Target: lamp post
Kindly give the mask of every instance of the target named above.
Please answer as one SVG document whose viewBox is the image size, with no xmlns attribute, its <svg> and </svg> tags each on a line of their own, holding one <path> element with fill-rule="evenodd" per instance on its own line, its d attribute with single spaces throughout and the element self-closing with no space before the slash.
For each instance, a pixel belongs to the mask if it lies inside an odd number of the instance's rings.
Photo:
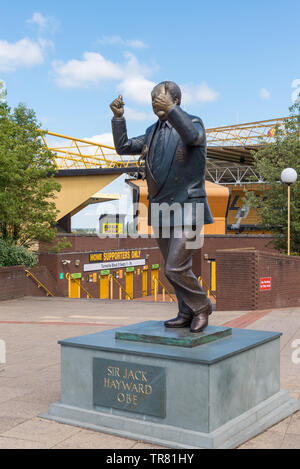
<svg viewBox="0 0 300 469">
<path fill-rule="evenodd" d="M 290 255 L 290 188 L 291 184 L 295 182 L 297 179 L 297 172 L 292 168 L 286 168 L 282 171 L 281 176 L 281 178 L 282 182 L 288 185 L 288 242 L 287 240 L 288 248 L 288 255 Z"/>
</svg>

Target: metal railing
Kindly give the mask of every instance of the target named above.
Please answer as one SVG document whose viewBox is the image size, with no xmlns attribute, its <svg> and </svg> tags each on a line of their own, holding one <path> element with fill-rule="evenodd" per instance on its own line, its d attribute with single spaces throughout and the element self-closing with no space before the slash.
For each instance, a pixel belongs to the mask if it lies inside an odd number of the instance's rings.
<svg viewBox="0 0 300 469">
<path fill-rule="evenodd" d="M 95 298 L 81 285 L 81 282 L 77 281 L 79 280 L 77 279 L 72 278 L 70 274 L 68 272 L 66 275 L 66 279 L 69 281 L 70 280 L 76 281 L 75 282 L 80 288 L 80 289 L 84 291 L 87 296 L 87 298 L 93 298 L 91 299 Z"/>
<path fill-rule="evenodd" d="M 118 155 L 114 147 L 91 141 L 72 137 L 52 132 L 45 132 L 42 138 L 45 145 L 49 150 L 55 153 L 54 163 L 57 169 L 78 169 L 101 168 L 128 168 L 133 167 L 135 170 L 139 165 L 138 160 L 139 156 L 126 156 Z M 47 141 L 46 136 L 50 136 Z"/>
<path fill-rule="evenodd" d="M 157 302 L 158 296 L 158 285 L 159 283 L 162 287 L 163 302 L 165 302 L 165 293 L 167 293 L 170 298 L 171 302 L 174 302 L 175 300 L 174 298 L 169 292 L 160 280 L 155 277 L 153 277 L 154 285 L 154 301 Z M 200 276 L 198 278 L 198 282 L 199 282 L 201 287 L 205 286 L 207 292 L 207 296 L 209 299 L 211 295 L 216 301 L 216 295 L 210 288 L 204 279 Z"/>
<path fill-rule="evenodd" d="M 157 302 L 158 294 L 158 284 L 160 284 L 162 288 L 163 302 L 165 302 L 165 297 L 166 293 L 167 293 L 170 299 L 170 302 L 175 302 L 175 300 L 172 295 L 171 295 L 167 289 L 159 279 L 153 276 L 154 286 L 154 301 Z"/>
<path fill-rule="evenodd" d="M 261 121 L 252 122 L 220 127 L 212 128 L 206 130 L 207 136 L 207 146 L 225 146 L 227 145 L 232 146 L 236 145 L 241 146 L 247 145 L 249 146 L 272 142 L 276 133 L 276 129 L 279 128 L 285 132 L 285 124 L 294 117 L 284 117 L 282 118 L 278 118 Z"/>
<path fill-rule="evenodd" d="M 53 297 L 54 295 L 48 288 L 33 275 L 30 271 L 25 269 L 25 272 L 27 277 L 31 277 L 37 284 L 38 288 L 43 288 L 45 290 L 47 297 L 49 296 Z"/>
<path fill-rule="evenodd" d="M 110 293 L 110 299 L 113 300 L 113 281 L 115 281 L 119 287 L 119 300 L 122 300 L 122 291 L 124 291 L 125 295 L 125 299 L 129 300 L 133 300 L 134 298 L 130 295 L 116 278 L 111 274 L 109 275 Z"/>
<path fill-rule="evenodd" d="M 200 276 L 198 278 L 198 282 L 199 282 L 201 287 L 203 287 L 203 283 L 206 288 L 207 292 L 207 296 L 209 299 L 211 295 L 216 301 L 216 294 L 214 293 L 213 292 L 208 285 L 204 279 Z"/>
</svg>

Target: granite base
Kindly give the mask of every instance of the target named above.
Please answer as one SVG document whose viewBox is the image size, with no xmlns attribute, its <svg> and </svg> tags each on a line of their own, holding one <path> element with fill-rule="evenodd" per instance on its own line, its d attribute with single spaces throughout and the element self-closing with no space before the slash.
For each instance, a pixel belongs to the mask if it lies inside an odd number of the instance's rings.
<svg viewBox="0 0 300 469">
<path fill-rule="evenodd" d="M 232 329 L 232 334 L 192 348 L 137 341 L 116 339 L 116 332 L 122 332 L 123 327 L 61 341 L 62 387 L 61 402 L 50 405 L 48 413 L 42 417 L 69 424 L 175 448 L 233 448 L 275 424 L 297 410 L 299 406 L 298 401 L 290 397 L 288 391 L 280 391 L 280 333 L 263 331 Z M 163 322 L 150 321 L 140 324 L 141 329 L 157 327 L 164 331 Z M 214 333 L 218 333 L 218 328 L 214 326 Z"/>
</svg>

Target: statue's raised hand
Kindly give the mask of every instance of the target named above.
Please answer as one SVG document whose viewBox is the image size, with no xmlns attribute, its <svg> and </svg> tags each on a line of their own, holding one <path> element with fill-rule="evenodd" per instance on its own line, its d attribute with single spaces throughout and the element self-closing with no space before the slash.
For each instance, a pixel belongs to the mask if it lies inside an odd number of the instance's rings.
<svg viewBox="0 0 300 469">
<path fill-rule="evenodd" d="M 168 89 L 168 87 L 166 83 L 165 85 L 161 87 L 160 93 L 158 96 L 155 100 L 153 104 L 156 113 L 160 118 L 164 118 L 170 110 L 174 105 L 175 103 Z"/>
<path fill-rule="evenodd" d="M 124 112 L 124 104 L 122 95 L 119 95 L 110 105 L 110 107 L 114 115 L 114 117 L 119 118 L 123 116 Z"/>
</svg>

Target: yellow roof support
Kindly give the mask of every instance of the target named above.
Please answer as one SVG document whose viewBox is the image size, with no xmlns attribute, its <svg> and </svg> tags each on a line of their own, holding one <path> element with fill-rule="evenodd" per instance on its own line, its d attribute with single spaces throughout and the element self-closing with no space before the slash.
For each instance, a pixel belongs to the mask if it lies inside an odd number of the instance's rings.
<svg viewBox="0 0 300 469">
<path fill-rule="evenodd" d="M 54 162 L 58 169 L 76 169 L 99 168 L 105 169 L 114 168 L 137 168 L 139 155 L 121 156 L 117 154 L 114 147 L 87 140 L 75 138 L 57 133 L 50 132 L 46 132 L 42 138 L 47 148 L 56 154 Z M 275 132 L 274 131 L 277 126 L 284 129 L 286 123 L 291 117 L 280 118 L 221 127 L 211 128 L 206 130 L 207 136 L 207 145 L 210 147 L 229 147 L 240 146 L 249 147 L 273 141 Z"/>
</svg>

